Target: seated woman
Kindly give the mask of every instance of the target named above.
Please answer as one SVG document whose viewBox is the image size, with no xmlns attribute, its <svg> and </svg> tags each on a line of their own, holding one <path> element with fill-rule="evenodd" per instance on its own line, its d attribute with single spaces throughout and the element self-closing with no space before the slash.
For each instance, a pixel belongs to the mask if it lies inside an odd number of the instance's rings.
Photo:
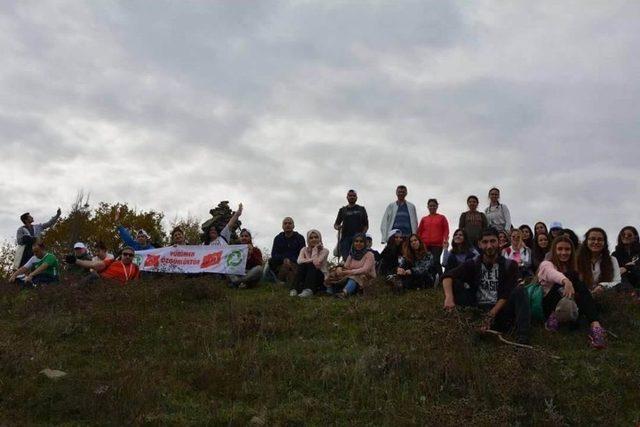
<svg viewBox="0 0 640 427">
<path fill-rule="evenodd" d="M 532 229 L 526 224 L 522 224 L 519 228 L 522 232 L 522 239 L 526 247 L 531 248 L 529 249 L 533 248 L 534 241 L 533 240 L 534 235 L 533 234 Z"/>
<path fill-rule="evenodd" d="M 32 245 L 33 256 L 21 267 L 8 278 L 9 282 L 18 281 L 19 285 L 28 286 L 43 284 L 55 283 L 59 282 L 59 263 L 56 257 L 51 252 L 46 252 L 44 243 L 39 239 Z"/>
<path fill-rule="evenodd" d="M 220 246 L 228 246 L 232 231 L 243 211 L 243 205 L 240 203 L 236 212 L 232 216 L 228 222 L 222 230 L 218 230 L 214 225 L 209 226 L 204 232 L 203 239 L 203 245 Z"/>
<path fill-rule="evenodd" d="M 532 259 L 531 250 L 527 247 L 525 245 L 522 239 L 522 233 L 520 229 L 512 229 L 511 234 L 511 245 L 502 251 L 502 256 L 515 262 L 518 266 L 521 278 L 531 277 L 533 275 L 532 268 Z"/>
<path fill-rule="evenodd" d="M 543 289 L 543 297 L 542 304 L 544 315 L 546 319 L 545 326 L 547 330 L 556 331 L 560 325 L 556 313 L 556 307 L 563 297 L 574 299 L 580 313 L 586 317 L 590 324 L 589 340 L 591 346 L 597 349 L 606 348 L 606 333 L 600 324 L 596 305 L 590 292 L 583 282 L 579 280 L 579 274 L 576 267 L 576 255 L 571 239 L 566 236 L 558 236 L 551 245 L 551 260 L 542 262 L 537 272 L 539 282 Z"/>
<path fill-rule="evenodd" d="M 534 241 L 534 244 L 532 250 L 532 270 L 536 272 L 540 265 L 546 258 L 550 250 L 550 244 L 548 236 L 546 233 L 536 234 Z"/>
<path fill-rule="evenodd" d="M 443 256 L 443 261 L 444 271 L 446 272 L 454 268 L 468 260 L 474 258 L 479 254 L 475 247 L 470 245 L 467 241 L 465 233 L 462 229 L 457 229 L 453 234 L 451 250 L 445 249 Z"/>
<path fill-rule="evenodd" d="M 259 282 L 262 276 L 263 264 L 262 254 L 259 248 L 255 247 L 252 243 L 252 235 L 248 229 L 245 228 L 241 230 L 239 237 L 240 239 L 240 244 L 248 245 L 247 262 L 246 260 L 245 274 L 241 276 L 239 275 L 230 275 L 229 278 L 231 285 L 240 289 L 250 288 Z"/>
<path fill-rule="evenodd" d="M 307 245 L 301 249 L 297 260 L 298 265 L 295 278 L 290 291 L 290 296 L 310 297 L 322 287 L 325 278 L 328 272 L 327 263 L 329 250 L 323 247 L 321 233 L 317 230 L 313 229 L 307 232 Z"/>
<path fill-rule="evenodd" d="M 366 237 L 364 233 L 358 233 L 354 235 L 352 247 L 349 255 L 345 263 L 344 267 L 336 269 L 334 273 L 335 279 L 340 280 L 345 283 L 343 289 L 336 296 L 342 298 L 355 294 L 359 290 L 364 290 L 371 280 L 376 277 L 375 264 L 374 256 L 366 247 Z M 332 282 L 326 281 L 327 292 L 332 294 L 341 283 L 336 284 Z"/>
<path fill-rule="evenodd" d="M 619 233 L 617 245 L 613 255 L 617 260 L 620 267 L 620 271 L 623 284 L 625 288 L 630 288 L 640 289 L 640 244 L 638 232 L 636 228 L 632 226 L 624 226 Z"/>
<path fill-rule="evenodd" d="M 401 231 L 397 229 L 392 229 L 387 237 L 387 244 L 380 255 L 379 274 L 384 277 L 396 274 L 399 263 L 398 262 L 402 254 L 402 245 L 404 240 Z"/>
<path fill-rule="evenodd" d="M 395 282 L 398 286 L 398 289 L 420 289 L 434 286 L 435 280 L 435 271 L 437 267 L 434 257 L 427 249 L 417 234 L 411 234 L 408 239 L 403 245 L 402 250 L 402 257 L 396 272 L 397 278 Z"/>
<path fill-rule="evenodd" d="M 594 227 L 589 229 L 585 235 L 585 240 L 579 248 L 577 256 L 577 266 L 580 278 L 594 295 L 598 295 L 602 293 L 607 289 L 612 289 L 622 282 L 621 275 L 619 266 L 616 258 L 612 257 L 609 252 L 606 232 L 602 228 Z"/>
</svg>

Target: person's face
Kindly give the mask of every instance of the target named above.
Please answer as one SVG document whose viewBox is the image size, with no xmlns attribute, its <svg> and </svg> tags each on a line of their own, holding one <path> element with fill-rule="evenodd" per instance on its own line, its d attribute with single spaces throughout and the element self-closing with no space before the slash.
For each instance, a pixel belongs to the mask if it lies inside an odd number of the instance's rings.
<svg viewBox="0 0 640 427">
<path fill-rule="evenodd" d="M 354 248 L 357 250 L 361 250 L 365 248 L 365 240 L 361 238 L 355 238 L 353 242 Z"/>
<path fill-rule="evenodd" d="M 464 235 L 462 231 L 459 230 L 455 232 L 453 236 L 453 242 L 457 244 L 461 244 L 464 243 Z"/>
<path fill-rule="evenodd" d="M 106 249 L 98 249 L 97 252 L 97 257 L 102 260 L 106 258 L 107 253 Z"/>
<path fill-rule="evenodd" d="M 518 229 L 517 231 L 513 231 L 511 234 L 511 244 L 515 246 L 521 245 L 520 244 L 522 240 L 522 234 Z"/>
<path fill-rule="evenodd" d="M 367 238 L 366 241 L 366 246 L 368 249 L 372 247 L 372 240 L 371 238 Z"/>
<path fill-rule="evenodd" d="M 570 244 L 566 242 L 559 242 L 556 246 L 555 248 L 556 254 L 559 260 L 564 263 L 568 262 L 571 258 L 572 248 Z"/>
<path fill-rule="evenodd" d="M 208 232 L 208 236 L 211 241 L 212 241 L 218 238 L 218 233 L 215 227 L 211 227 Z"/>
<path fill-rule="evenodd" d="M 318 233 L 311 233 L 308 238 L 308 243 L 310 247 L 313 247 L 317 246 L 320 242 L 320 237 L 316 234 Z"/>
<path fill-rule="evenodd" d="M 636 236 L 635 235 L 631 229 L 624 229 L 626 230 L 622 231 L 620 236 L 622 244 L 626 245 L 630 245 L 636 240 Z"/>
<path fill-rule="evenodd" d="M 141 245 L 145 246 L 147 243 L 147 238 L 142 234 L 138 234 L 136 237 L 136 242 Z"/>
<path fill-rule="evenodd" d="M 603 250 L 605 242 L 604 236 L 601 232 L 597 231 L 591 231 L 587 237 L 587 246 L 592 253 L 599 253 Z"/>
<path fill-rule="evenodd" d="M 539 223 L 535 225 L 534 230 L 536 234 L 546 234 L 546 230 L 544 225 L 540 223 Z"/>
<path fill-rule="evenodd" d="M 251 237 L 249 233 L 245 231 L 244 231 L 240 233 L 240 243 L 243 244 L 250 244 L 251 242 Z"/>
<path fill-rule="evenodd" d="M 430 214 L 434 214 L 436 213 L 438 208 L 438 204 L 434 202 L 430 202 L 429 204 L 428 202 L 428 210 Z"/>
<path fill-rule="evenodd" d="M 474 198 L 470 198 L 467 200 L 467 204 L 470 211 L 474 211 L 477 209 L 478 205 L 478 201 Z"/>
<path fill-rule="evenodd" d="M 180 244 L 184 243 L 184 234 L 180 231 L 175 231 L 173 235 L 173 239 L 174 243 Z"/>
<path fill-rule="evenodd" d="M 397 188 L 396 193 L 398 200 L 404 200 L 407 194 L 408 193 L 406 188 L 400 187 L 401 188 Z"/>
<path fill-rule="evenodd" d="M 41 258 L 44 254 L 44 249 L 39 245 L 33 245 L 33 249 L 32 247 L 33 252 L 36 257 Z"/>
<path fill-rule="evenodd" d="M 499 233 L 498 237 L 498 241 L 500 246 L 504 246 L 508 244 L 508 240 L 506 234 L 504 233 Z"/>
<path fill-rule="evenodd" d="M 130 250 L 127 250 L 123 251 L 121 259 L 124 265 L 129 265 L 131 264 L 133 260 L 134 254 L 135 253 Z"/>
<path fill-rule="evenodd" d="M 499 241 L 497 237 L 492 235 L 484 236 L 480 241 L 480 245 L 483 250 L 484 255 L 491 257 L 489 258 L 496 256 L 500 247 Z"/>
<path fill-rule="evenodd" d="M 402 244 L 403 240 L 404 240 L 402 235 L 398 233 L 394 235 L 393 240 L 396 245 L 398 245 Z"/>
<path fill-rule="evenodd" d="M 82 248 L 74 248 L 74 253 L 76 257 L 79 257 L 85 254 L 86 253 L 86 249 Z"/>
<path fill-rule="evenodd" d="M 294 223 L 292 219 L 288 218 L 287 217 L 284 221 L 283 219 L 282 227 L 284 232 L 287 233 L 293 231 L 294 227 Z"/>
<path fill-rule="evenodd" d="M 539 247 L 545 249 L 547 248 L 549 244 L 549 240 L 546 234 L 539 234 L 537 238 L 537 242 Z"/>
<path fill-rule="evenodd" d="M 25 219 L 26 222 L 24 223 L 29 224 L 33 223 L 34 220 L 32 216 L 30 215 L 28 215 Z"/>
<path fill-rule="evenodd" d="M 531 238 L 531 233 L 528 228 L 522 228 L 521 231 L 522 235 L 522 239 L 527 240 Z"/>
<path fill-rule="evenodd" d="M 418 250 L 420 246 L 420 242 L 418 238 L 416 236 L 412 236 L 410 239 L 410 244 L 412 249 L 414 250 Z"/>
<path fill-rule="evenodd" d="M 357 194 L 354 192 L 349 192 L 348 194 L 347 192 L 347 197 L 346 197 L 349 204 L 355 204 L 357 200 Z"/>
<path fill-rule="evenodd" d="M 492 203 L 497 203 L 499 200 L 500 196 L 500 192 L 497 190 L 491 190 L 489 193 L 489 198 Z"/>
<path fill-rule="evenodd" d="M 562 229 L 555 228 L 550 230 L 550 234 L 552 238 L 553 239 L 554 239 L 559 236 L 562 232 Z"/>
</svg>

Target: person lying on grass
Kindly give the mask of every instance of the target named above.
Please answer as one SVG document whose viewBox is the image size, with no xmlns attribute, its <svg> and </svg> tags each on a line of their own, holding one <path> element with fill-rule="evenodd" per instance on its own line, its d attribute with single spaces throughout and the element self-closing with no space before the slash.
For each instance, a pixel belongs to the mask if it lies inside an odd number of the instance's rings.
<svg viewBox="0 0 640 427">
<path fill-rule="evenodd" d="M 301 249 L 297 261 L 298 266 L 295 278 L 290 291 L 290 296 L 308 297 L 311 296 L 321 288 L 328 272 L 327 261 L 329 250 L 323 247 L 321 233 L 317 230 L 313 229 L 307 232 L 307 246 Z"/>
<path fill-rule="evenodd" d="M 586 317 L 590 324 L 589 340 L 592 347 L 598 349 L 606 348 L 606 333 L 599 321 L 598 309 L 590 292 L 584 283 L 580 281 L 576 266 L 576 256 L 574 247 L 570 238 L 566 236 L 558 236 L 551 244 L 551 260 L 542 262 L 537 272 L 538 280 L 543 290 L 542 308 L 546 319 L 545 328 L 550 331 L 557 331 L 562 320 L 557 307 L 562 299 L 567 298 L 575 301 L 579 313 Z"/>
<path fill-rule="evenodd" d="M 506 259 L 500 255 L 500 247 L 498 239 L 498 232 L 491 228 L 483 231 L 480 243 L 481 255 L 475 259 L 469 260 L 457 267 L 444 273 L 442 282 L 445 296 L 444 305 L 445 310 L 451 310 L 458 306 L 467 306 L 479 308 L 486 313 L 481 330 L 493 329 L 502 332 L 507 332 L 515 321 L 516 328 L 516 341 L 521 344 L 528 344 L 529 340 L 531 318 L 529 301 L 526 293 L 522 287 L 517 286 L 518 276 L 518 267 L 516 263 Z"/>
<path fill-rule="evenodd" d="M 18 281 L 19 285 L 27 286 L 52 283 L 57 283 L 59 280 L 59 263 L 57 259 L 53 254 L 46 252 L 44 243 L 39 239 L 32 246 L 33 254 L 29 260 L 9 277 L 9 282 Z"/>
<path fill-rule="evenodd" d="M 95 261 L 79 260 L 73 255 L 66 255 L 65 262 L 69 264 L 74 264 L 88 270 L 92 269 L 96 271 L 82 280 L 86 283 L 93 281 L 98 278 L 115 281 L 121 285 L 125 285 L 131 281 L 139 278 L 140 274 L 139 267 L 133 261 L 135 254 L 134 249 L 129 246 L 125 246 L 122 251 L 120 259 L 107 259 L 100 261 Z"/>
<path fill-rule="evenodd" d="M 347 296 L 355 294 L 358 290 L 364 290 L 370 281 L 376 276 L 374 255 L 366 248 L 366 235 L 363 233 L 357 233 L 354 237 L 352 247 L 349 255 L 343 267 L 338 267 L 325 282 L 327 289 L 327 293 L 334 294 L 340 298 L 346 298 Z M 342 284 L 344 284 L 343 288 L 337 294 L 335 293 Z"/>
</svg>

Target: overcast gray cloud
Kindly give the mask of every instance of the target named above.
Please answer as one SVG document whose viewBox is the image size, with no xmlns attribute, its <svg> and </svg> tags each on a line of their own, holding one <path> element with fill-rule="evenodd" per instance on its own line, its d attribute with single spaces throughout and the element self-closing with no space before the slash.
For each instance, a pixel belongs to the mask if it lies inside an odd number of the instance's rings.
<svg viewBox="0 0 640 427">
<path fill-rule="evenodd" d="M 191 2 L 127 1 L 119 2 L 11 1 L 0 4 L 0 46 L 4 61 L 0 73 L 0 196 L 0 236 L 13 237 L 20 213 L 27 210 L 43 221 L 59 207 L 68 208 L 79 188 L 92 193 L 92 201 L 125 202 L 143 209 L 161 209 L 170 217 L 191 215 L 203 218 L 220 199 L 246 203 L 243 223 L 253 230 L 259 246 L 268 246 L 284 215 L 293 216 L 301 233 L 314 226 L 324 232 L 327 245 L 335 242 L 331 225 L 348 188 L 356 188 L 369 213 L 376 242 L 380 218 L 398 183 L 409 185 L 409 197 L 424 214 L 427 199 L 435 196 L 454 225 L 469 193 L 484 197 L 491 186 L 499 186 L 516 224 L 558 220 L 582 233 L 591 225 L 601 225 L 614 234 L 625 224 L 638 225 L 639 158 L 640 35 L 637 31 L 640 3 L 619 1 L 511 2 L 376 1 L 368 2 Z"/>
</svg>

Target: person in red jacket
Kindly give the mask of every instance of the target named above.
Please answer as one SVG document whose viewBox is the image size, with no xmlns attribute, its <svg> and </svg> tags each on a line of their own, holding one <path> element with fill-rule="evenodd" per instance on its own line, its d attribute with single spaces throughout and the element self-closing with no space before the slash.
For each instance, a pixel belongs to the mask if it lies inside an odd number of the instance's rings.
<svg viewBox="0 0 640 427">
<path fill-rule="evenodd" d="M 263 259 L 261 250 L 253 245 L 252 240 L 252 235 L 248 229 L 245 228 L 241 230 L 239 237 L 240 239 L 240 244 L 244 244 L 248 246 L 248 252 L 244 276 L 234 275 L 228 276 L 232 286 L 241 289 L 247 288 L 257 284 L 260 280 L 262 276 L 263 266 Z"/>
<path fill-rule="evenodd" d="M 437 199 L 429 199 L 427 205 L 429 211 L 428 215 L 423 217 L 419 224 L 417 233 L 421 240 L 434 257 L 434 265 L 438 274 L 442 274 L 441 257 L 443 249 L 448 247 L 449 227 L 446 217 L 436 212 L 439 205 Z"/>
</svg>

